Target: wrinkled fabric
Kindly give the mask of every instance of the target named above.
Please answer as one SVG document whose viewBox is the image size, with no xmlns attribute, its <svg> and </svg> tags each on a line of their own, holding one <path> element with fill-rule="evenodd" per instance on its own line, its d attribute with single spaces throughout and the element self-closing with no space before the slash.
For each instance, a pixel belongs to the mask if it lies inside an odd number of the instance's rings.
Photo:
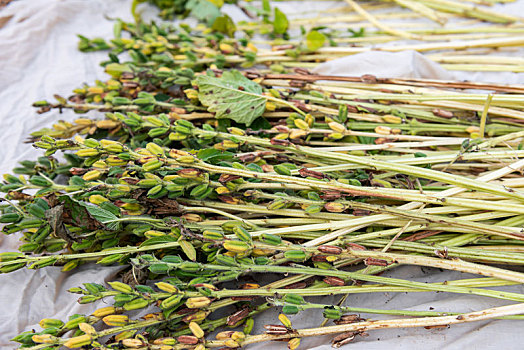
<svg viewBox="0 0 524 350">
<path fill-rule="evenodd" d="M 31 0 L 13 2 L 0 12 L 0 59 L 0 128 L 0 173 L 8 172 L 21 160 L 39 157 L 43 153 L 24 143 L 29 133 L 51 124 L 58 119 L 72 120 L 76 115 L 71 111 L 53 111 L 39 116 L 31 106 L 34 101 L 51 98 L 56 93 L 65 96 L 85 82 L 91 84 L 97 79 L 107 79 L 98 63 L 107 58 L 106 52 L 80 53 L 77 49 L 77 34 L 93 37 L 111 38 L 113 24 L 108 18 L 130 19 L 130 0 Z M 16 345 L 8 340 L 25 330 L 39 329 L 38 322 L 43 318 L 58 318 L 63 320 L 75 313 L 89 313 L 95 309 L 107 305 L 105 300 L 95 304 L 81 305 L 76 302 L 78 295 L 67 293 L 67 289 L 89 282 L 103 283 L 112 279 L 122 267 L 105 267 L 88 265 L 63 274 L 58 267 L 50 267 L 40 270 L 20 270 L 0 277 L 0 349 L 13 349 Z M 522 348 L 522 321 L 495 320 L 459 325 L 442 329 L 400 329 L 372 331 L 367 338 L 358 338 L 347 348 L 372 350 L 399 349 L 517 349 Z M 481 80 L 506 83 L 524 83 L 523 75 L 512 73 L 484 73 L 448 72 L 416 52 L 368 52 L 331 61 L 316 68 L 316 73 L 352 76 L 371 74 L 381 77 L 401 77 Z M 371 308 L 468 312 L 512 303 L 504 300 L 443 293 L 428 292 L 424 293 L 398 293 L 356 294 L 349 297 L 344 305 Z M 474 277 L 464 274 L 417 267 L 400 267 L 383 275 L 423 282 L 433 282 Z M 284 12 L 293 13 L 298 9 L 303 12 L 339 6 L 336 2 L 306 2 L 276 3 Z M 316 327 L 323 321 L 320 310 L 309 310 L 290 317 L 295 327 Z M 330 337 L 303 339 L 301 349 L 329 349 Z M 0 251 L 14 251 L 19 244 L 18 237 L 0 235 Z M 276 309 L 258 317 L 255 332 L 260 333 L 264 323 L 278 323 Z M 524 0 L 500 8 L 509 13 L 523 13 Z M 253 344 L 249 349 L 285 349 L 285 343 Z M 247 19 L 243 13 L 233 6 L 225 6 L 234 19 Z M 313 299 L 323 303 L 337 303 L 339 296 Z M 524 293 L 522 285 L 500 288 L 519 293 Z M 388 318 L 378 315 L 361 315 L 375 319 Z"/>
</svg>

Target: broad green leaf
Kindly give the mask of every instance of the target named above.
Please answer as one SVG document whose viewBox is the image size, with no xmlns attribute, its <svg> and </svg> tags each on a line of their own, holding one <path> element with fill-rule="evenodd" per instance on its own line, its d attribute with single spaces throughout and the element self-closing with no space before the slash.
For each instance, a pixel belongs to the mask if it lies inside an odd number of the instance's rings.
<svg viewBox="0 0 524 350">
<path fill-rule="evenodd" d="M 223 118 L 227 118 L 248 126 L 258 117 L 264 113 L 266 101 L 266 97 L 261 95 L 263 91 L 260 85 L 246 78 L 239 71 L 233 70 L 224 72 L 222 77 L 218 78 L 205 75 L 199 76 L 196 81 L 199 88 L 199 99 L 202 104 L 207 107 L 210 112 L 215 112 L 218 119 Z"/>
<path fill-rule="evenodd" d="M 189 0 L 186 5 L 186 9 L 190 10 L 190 14 L 199 20 L 205 22 L 209 25 L 212 25 L 217 18 L 221 16 L 221 13 L 219 9 L 215 4 L 210 1 L 206 0 Z"/>
<path fill-rule="evenodd" d="M 120 226 L 120 222 L 114 222 L 119 218 L 111 212 L 94 205 L 83 204 L 86 209 L 92 217 L 98 221 L 103 224 L 110 230 L 118 230 Z"/>
<path fill-rule="evenodd" d="M 274 21 L 273 23 L 274 33 L 279 34 L 283 34 L 287 31 L 289 24 L 288 20 L 286 16 L 282 11 L 275 7 L 274 12 Z"/>
<path fill-rule="evenodd" d="M 309 32 L 306 38 L 306 44 L 308 49 L 312 51 L 316 51 L 317 50 L 323 46 L 326 40 L 326 36 L 323 34 L 317 31 L 313 31 L 315 30 Z"/>
<path fill-rule="evenodd" d="M 189 242 L 185 240 L 179 240 L 179 243 L 182 250 L 191 261 L 196 261 L 197 252 L 193 245 Z"/>
<path fill-rule="evenodd" d="M 216 19 L 212 25 L 212 29 L 218 32 L 223 33 L 229 36 L 230 37 L 234 37 L 235 32 L 236 30 L 236 26 L 234 22 L 228 15 L 224 14 Z"/>
</svg>

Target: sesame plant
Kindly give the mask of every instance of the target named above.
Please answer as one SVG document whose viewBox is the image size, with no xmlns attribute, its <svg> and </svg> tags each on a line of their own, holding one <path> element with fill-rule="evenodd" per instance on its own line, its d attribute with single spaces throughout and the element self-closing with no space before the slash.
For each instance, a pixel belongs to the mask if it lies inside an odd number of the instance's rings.
<svg viewBox="0 0 524 350">
<path fill-rule="evenodd" d="M 331 334 L 333 347 L 340 347 L 375 329 L 440 326 L 497 318 L 521 320 L 524 313 L 524 295 L 502 288 L 524 282 L 524 274 L 513 268 L 523 265 L 524 217 L 523 144 L 524 90 L 523 86 L 434 80 L 314 75 L 300 63 L 316 54 L 306 45 L 293 53 L 264 55 L 253 43 L 251 33 L 236 41 L 217 28 L 117 22 L 116 38 L 110 41 L 80 37 L 80 50 L 109 50 L 109 61 L 103 62 L 109 79 L 74 89 L 72 96 L 34 102 L 40 114 L 53 109 L 82 115 L 73 121 L 61 121 L 31 134 L 32 145 L 42 151 L 40 159 L 23 161 L 4 178 L 0 221 L 4 233 L 20 235 L 19 251 L 0 254 L 0 273 L 59 266 L 64 272 L 89 264 L 124 266 L 121 275 L 106 285 L 89 282 L 70 290 L 81 304 L 93 304 L 92 313 L 71 315 L 68 319 L 41 319 L 40 328 L 12 336 L 25 349 L 182 349 L 237 348 L 264 341 L 285 340 L 289 349 L 298 349 L 302 338 Z M 507 300 L 510 305 L 471 312 L 392 310 L 379 305 L 372 309 L 352 304 L 352 294 L 394 292 L 425 293 L 435 291 Z M 379 275 L 405 264 L 471 273 L 478 276 L 435 284 Z M 309 309 L 318 309 L 325 319 L 324 323 L 296 329 L 288 317 Z M 257 325 L 257 315 L 275 307 L 281 312 L 274 324 Z M 313 302 L 313 297 L 338 295 L 337 304 Z M 365 318 L 360 314 L 392 316 L 382 321 Z M 282 35 L 276 21 L 271 35 Z M 292 58 L 284 68 L 281 58 Z M 397 1 L 406 5 L 419 2 Z"/>
</svg>

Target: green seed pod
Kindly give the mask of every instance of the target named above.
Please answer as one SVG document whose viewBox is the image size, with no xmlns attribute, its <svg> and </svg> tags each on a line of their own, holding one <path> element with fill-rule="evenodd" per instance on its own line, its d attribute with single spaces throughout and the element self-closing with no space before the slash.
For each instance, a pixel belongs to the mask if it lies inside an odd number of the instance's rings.
<svg viewBox="0 0 524 350">
<path fill-rule="evenodd" d="M 91 295 L 86 295 L 79 298 L 78 301 L 79 304 L 86 304 L 95 302 L 102 298 L 101 296 Z"/>
<path fill-rule="evenodd" d="M 313 214 L 318 213 L 322 210 L 322 206 L 318 205 L 308 205 L 305 210 L 308 214 Z"/>
<path fill-rule="evenodd" d="M 291 170 L 287 167 L 280 164 L 276 165 L 273 168 L 275 172 L 281 175 L 291 176 Z"/>
<path fill-rule="evenodd" d="M 91 248 L 95 242 L 94 240 L 86 239 L 82 240 L 84 241 L 78 242 L 73 242 L 73 244 L 71 244 L 71 249 L 73 249 L 75 251 L 85 250 Z"/>
<path fill-rule="evenodd" d="M 155 143 L 151 142 L 146 145 L 146 149 L 153 154 L 157 156 L 164 156 L 164 152 L 163 148 Z"/>
<path fill-rule="evenodd" d="M 140 180 L 137 184 L 139 187 L 146 188 L 150 188 L 158 185 L 159 183 L 159 181 L 155 179 L 142 179 L 144 180 Z"/>
<path fill-rule="evenodd" d="M 303 297 L 301 295 L 290 293 L 291 294 L 287 294 L 283 297 L 283 301 L 287 303 L 298 305 L 305 303 L 305 301 Z"/>
<path fill-rule="evenodd" d="M 124 97 L 117 96 L 112 99 L 112 104 L 117 106 L 120 105 L 126 105 L 131 104 L 131 100 L 125 97 Z"/>
<path fill-rule="evenodd" d="M 148 306 L 149 304 L 148 300 L 140 298 L 138 298 L 124 304 L 123 307 L 126 311 L 134 310 L 144 308 Z"/>
<path fill-rule="evenodd" d="M 20 263 L 5 266 L 1 268 L 0 269 L 0 273 L 7 273 L 15 271 L 26 266 L 26 263 L 24 262 Z"/>
<path fill-rule="evenodd" d="M 137 297 L 135 295 L 127 294 L 121 293 L 123 294 L 118 294 L 114 296 L 115 303 L 116 302 L 127 302 L 131 301 Z"/>
<path fill-rule="evenodd" d="M 255 260 L 255 264 L 258 265 L 268 265 L 270 263 L 270 259 L 266 257 L 256 257 Z"/>
<path fill-rule="evenodd" d="M 25 256 L 24 254 L 15 252 L 3 252 L 5 253 L 0 253 L 0 262 L 5 262 L 15 260 L 19 258 L 21 258 Z"/>
<path fill-rule="evenodd" d="M 260 241 L 261 241 L 266 244 L 275 245 L 280 245 L 282 242 L 282 240 L 280 236 L 269 234 L 265 234 L 265 233 L 260 236 Z"/>
<path fill-rule="evenodd" d="M 254 319 L 251 317 L 250 317 L 246 319 L 243 330 L 243 333 L 247 335 L 251 333 L 254 327 Z"/>
<path fill-rule="evenodd" d="M 204 239 L 216 241 L 218 240 L 222 240 L 224 239 L 224 235 L 221 233 L 217 231 L 209 230 L 204 230 L 202 234 L 203 234 Z"/>
<path fill-rule="evenodd" d="M 328 319 L 339 319 L 343 316 L 343 312 L 339 309 L 331 308 L 325 308 L 323 312 L 323 316 Z"/>
<path fill-rule="evenodd" d="M 296 262 L 302 262 L 306 260 L 307 259 L 307 255 L 306 252 L 299 250 L 289 250 L 291 251 L 286 251 L 284 254 L 285 258 Z"/>
<path fill-rule="evenodd" d="M 15 223 L 19 221 L 22 217 L 22 216 L 17 213 L 7 213 L 0 216 L 0 223 Z"/>
<path fill-rule="evenodd" d="M 250 234 L 246 229 L 241 226 L 237 226 L 233 227 L 233 233 L 234 233 L 236 237 L 245 242 L 250 243 L 252 242 L 252 238 Z"/>
<path fill-rule="evenodd" d="M 23 219 L 22 221 L 17 224 L 17 226 L 23 229 L 34 228 L 40 227 L 44 222 L 43 220 L 37 219 Z"/>
<path fill-rule="evenodd" d="M 39 248 L 41 246 L 37 243 L 27 243 L 25 244 L 24 244 L 19 247 L 19 251 L 24 252 L 32 252 Z"/>
<path fill-rule="evenodd" d="M 226 266 L 238 266 L 238 264 L 235 258 L 221 254 L 217 254 L 215 258 L 215 263 Z"/>
<path fill-rule="evenodd" d="M 159 160 L 152 160 L 142 165 L 142 169 L 147 172 L 150 172 L 155 170 L 158 169 L 163 166 L 163 162 Z"/>
<path fill-rule="evenodd" d="M 282 313 L 289 315 L 293 315 L 298 313 L 301 310 L 295 305 L 284 305 L 282 309 Z"/>
<path fill-rule="evenodd" d="M 70 320 L 68 322 L 67 321 L 63 327 L 64 329 L 68 329 L 68 330 L 72 329 L 77 328 L 80 323 L 84 323 L 86 322 L 86 318 L 85 316 L 81 316 Z"/>
<path fill-rule="evenodd" d="M 52 183 L 43 177 L 38 175 L 33 175 L 29 180 L 30 183 L 36 186 L 43 187 L 48 187 L 52 185 Z"/>
<path fill-rule="evenodd" d="M 147 135 L 153 139 L 156 137 L 159 137 L 166 134 L 169 130 L 170 129 L 165 127 L 161 128 L 155 128 L 148 131 Z"/>
<path fill-rule="evenodd" d="M 170 269 L 170 267 L 166 264 L 158 263 L 154 263 L 156 264 L 152 264 L 149 268 L 150 271 L 155 274 L 166 274 Z"/>
<path fill-rule="evenodd" d="M 192 197 L 197 197 L 207 192 L 208 186 L 207 182 L 203 184 L 201 184 L 195 187 L 191 190 L 190 195 Z"/>
<path fill-rule="evenodd" d="M 123 254 L 111 254 L 113 255 L 106 256 L 97 261 L 97 264 L 104 265 L 111 265 L 117 262 L 124 256 L 126 256 Z"/>
<path fill-rule="evenodd" d="M 124 293 L 133 293 L 134 290 L 133 289 L 130 285 L 120 282 L 116 281 L 112 282 L 108 282 L 108 284 L 115 290 Z"/>
<path fill-rule="evenodd" d="M 36 262 L 32 264 L 29 268 L 33 269 L 42 268 L 52 265 L 54 265 L 57 261 L 58 259 L 55 257 L 50 256 L 50 257 L 45 258 Z"/>
<path fill-rule="evenodd" d="M 157 194 L 161 191 L 162 191 L 163 187 L 161 184 L 160 184 L 153 187 L 147 192 L 147 196 L 149 197 L 153 196 Z"/>
<path fill-rule="evenodd" d="M 161 302 L 160 307 L 165 310 L 170 308 L 178 304 L 183 298 L 183 294 L 177 294 L 169 297 Z"/>
<path fill-rule="evenodd" d="M 172 192 L 179 192 L 184 191 L 185 187 L 184 185 L 172 184 L 168 184 L 165 188 L 167 191 Z"/>
<path fill-rule="evenodd" d="M 45 218 L 45 209 L 35 204 L 32 204 L 28 206 L 28 212 L 34 216 L 35 216 L 42 219 Z"/>
<path fill-rule="evenodd" d="M 176 119 L 175 125 L 179 126 L 183 126 L 189 129 L 193 129 L 194 127 L 193 123 L 187 120 L 183 119 L 178 119 L 177 121 Z"/>
<path fill-rule="evenodd" d="M 190 272 L 196 272 L 200 270 L 201 268 L 199 263 L 193 262 L 183 262 L 177 266 L 178 269 L 183 271 Z"/>
</svg>

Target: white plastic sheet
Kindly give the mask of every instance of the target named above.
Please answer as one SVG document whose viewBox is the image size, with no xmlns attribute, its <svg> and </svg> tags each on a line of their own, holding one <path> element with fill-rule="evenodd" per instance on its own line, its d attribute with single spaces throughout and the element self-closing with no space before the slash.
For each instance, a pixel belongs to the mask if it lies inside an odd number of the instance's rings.
<svg viewBox="0 0 524 350">
<path fill-rule="evenodd" d="M 45 98 L 50 99 L 55 92 L 66 97 L 74 87 L 106 77 L 98 63 L 107 57 L 103 52 L 84 54 L 76 51 L 77 39 L 75 35 L 111 37 L 113 23 L 105 17 L 129 19 L 130 0 L 33 0 L 16 1 L 0 12 L 0 20 L 10 18 L 0 31 L 0 173 L 8 172 L 18 161 L 38 157 L 42 153 L 23 143 L 29 133 L 60 119 L 71 120 L 76 116 L 68 110 L 61 114 L 55 111 L 39 116 L 31 106 L 32 102 Z M 85 266 L 73 272 L 61 273 L 59 268 L 51 267 L 36 271 L 22 270 L 0 277 L 0 349 L 11 349 L 16 346 L 8 340 L 24 330 L 39 329 L 38 322 L 45 317 L 65 319 L 73 313 L 88 313 L 97 306 L 76 304 L 76 295 L 65 293 L 67 289 L 88 282 L 104 283 L 112 278 L 119 268 L 111 267 Z M 368 338 L 359 338 L 348 347 L 355 349 L 415 349 L 423 347 L 429 349 L 519 349 L 523 347 L 522 321 L 495 320 L 454 326 L 449 329 L 414 329 L 373 331 Z M 504 82 L 524 83 L 523 75 L 512 73 L 449 73 L 415 52 L 388 53 L 370 52 L 333 61 L 315 69 L 318 73 L 358 76 L 364 74 L 373 74 L 380 77 L 460 78 Z M 378 295 L 358 294 L 349 297 L 345 304 L 358 307 L 467 312 L 511 303 L 507 301 L 476 297 L 427 292 L 429 293 L 386 293 Z M 469 277 L 463 274 L 416 267 L 402 267 L 385 275 L 425 282 L 442 281 Z M 291 318 L 296 327 L 316 327 L 322 320 L 319 312 L 311 310 Z M 337 4 L 322 2 L 300 2 L 278 5 L 281 9 L 289 13 L 299 7 L 301 11 L 320 9 Z M 328 349 L 330 338 L 303 339 L 302 349 Z M 18 244 L 18 237 L 0 235 L 0 251 L 14 251 Z M 267 312 L 259 318 L 257 324 L 277 323 L 277 312 Z M 254 345 L 251 349 L 285 349 L 285 343 L 277 343 Z M 524 0 L 503 8 L 514 13 L 524 7 Z M 503 289 L 523 293 L 523 286 L 511 286 Z M 244 14 L 230 6 L 232 16 L 237 19 Z M 337 302 L 339 297 L 322 298 L 322 302 Z M 379 319 L 384 317 L 363 315 Z"/>
</svg>

